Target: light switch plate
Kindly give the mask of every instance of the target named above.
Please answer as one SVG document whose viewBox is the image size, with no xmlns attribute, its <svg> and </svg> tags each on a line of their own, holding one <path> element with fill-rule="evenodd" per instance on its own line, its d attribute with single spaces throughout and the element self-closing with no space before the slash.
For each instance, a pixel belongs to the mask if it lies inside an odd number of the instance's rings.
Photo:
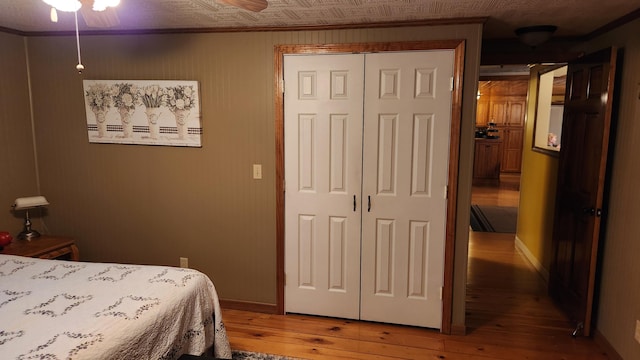
<svg viewBox="0 0 640 360">
<path fill-rule="evenodd" d="M 260 164 L 253 164 L 253 179 L 262 179 L 262 165 Z"/>
</svg>

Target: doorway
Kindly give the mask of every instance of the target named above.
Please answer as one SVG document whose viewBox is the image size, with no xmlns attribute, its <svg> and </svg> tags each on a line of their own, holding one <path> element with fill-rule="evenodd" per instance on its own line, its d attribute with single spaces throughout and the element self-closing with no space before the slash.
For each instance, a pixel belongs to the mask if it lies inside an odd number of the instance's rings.
<svg viewBox="0 0 640 360">
<path fill-rule="evenodd" d="M 474 231 L 493 231 L 505 233 L 515 233 L 518 213 L 520 180 L 524 141 L 526 109 L 529 83 L 529 67 L 525 65 L 511 65 L 509 66 L 481 66 L 480 77 L 478 84 L 472 196 L 471 224 Z"/>
<path fill-rule="evenodd" d="M 527 140 L 525 157 L 527 165 L 521 193 L 525 214 L 520 216 L 522 226 L 518 224 L 518 236 L 522 235 L 527 245 L 515 236 L 515 244 L 519 251 L 517 255 L 529 259 L 528 265 L 542 276 L 545 292 L 537 295 L 537 299 L 548 299 L 546 292 L 547 287 L 558 305 L 563 307 L 565 311 L 562 323 L 567 333 L 589 335 L 596 282 L 601 216 L 606 206 L 602 195 L 606 186 L 606 176 L 607 152 L 612 145 L 609 141 L 616 61 L 616 49 L 607 49 L 569 62 L 564 99 L 564 114 L 562 120 L 562 151 L 557 156 L 560 142 L 553 138 L 550 126 L 542 127 L 542 144 L 533 142 L 538 125 L 531 119 L 527 128 L 531 138 Z M 532 84 L 541 83 L 542 65 L 532 68 Z M 520 284 L 513 283 L 514 299 L 519 297 Z M 532 98 L 540 112 L 539 94 Z M 548 101 L 552 103 L 553 93 L 550 87 Z M 514 245 L 510 237 L 506 242 Z M 473 256 L 470 251 L 470 265 Z"/>
</svg>

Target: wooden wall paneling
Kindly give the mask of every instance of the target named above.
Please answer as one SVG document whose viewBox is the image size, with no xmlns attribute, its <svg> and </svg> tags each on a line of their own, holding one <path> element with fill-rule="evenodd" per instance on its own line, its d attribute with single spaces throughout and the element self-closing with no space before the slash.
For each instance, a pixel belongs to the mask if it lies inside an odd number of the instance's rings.
<svg viewBox="0 0 640 360">
<path fill-rule="evenodd" d="M 29 75 L 27 71 L 28 61 L 25 41 L 21 36 L 0 32 L 0 73 L 2 77 L 0 84 L 0 184 L 0 203 L 4 208 L 4 216 L 0 216 L 0 231 L 8 231 L 15 237 L 23 228 L 23 214 L 18 213 L 12 217 L 9 206 L 19 197 L 30 196 L 40 194 L 39 177 L 36 164 L 36 158 L 29 89 Z M 44 231 L 41 221 L 41 211 L 31 211 L 31 216 L 34 228 L 40 231 Z"/>
</svg>

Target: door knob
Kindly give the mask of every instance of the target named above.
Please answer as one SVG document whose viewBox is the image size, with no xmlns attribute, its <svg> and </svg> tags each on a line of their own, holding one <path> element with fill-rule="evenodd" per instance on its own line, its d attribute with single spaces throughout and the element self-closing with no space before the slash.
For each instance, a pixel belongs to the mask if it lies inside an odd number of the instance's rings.
<svg viewBox="0 0 640 360">
<path fill-rule="evenodd" d="M 601 217 L 602 215 L 602 209 L 598 208 L 597 209 L 592 207 L 593 208 L 583 208 L 583 213 L 586 215 Z"/>
</svg>

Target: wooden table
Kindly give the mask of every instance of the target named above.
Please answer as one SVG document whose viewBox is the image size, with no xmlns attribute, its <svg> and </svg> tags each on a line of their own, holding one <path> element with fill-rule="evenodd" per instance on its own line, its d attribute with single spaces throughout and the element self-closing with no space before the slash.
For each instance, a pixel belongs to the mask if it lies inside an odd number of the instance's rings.
<svg viewBox="0 0 640 360">
<path fill-rule="evenodd" d="M 14 255 L 47 259 L 69 259 L 75 261 L 79 261 L 79 251 L 72 238 L 46 235 L 41 235 L 40 237 L 29 240 L 19 239 L 15 239 L 0 252 L 1 254 Z"/>
</svg>

